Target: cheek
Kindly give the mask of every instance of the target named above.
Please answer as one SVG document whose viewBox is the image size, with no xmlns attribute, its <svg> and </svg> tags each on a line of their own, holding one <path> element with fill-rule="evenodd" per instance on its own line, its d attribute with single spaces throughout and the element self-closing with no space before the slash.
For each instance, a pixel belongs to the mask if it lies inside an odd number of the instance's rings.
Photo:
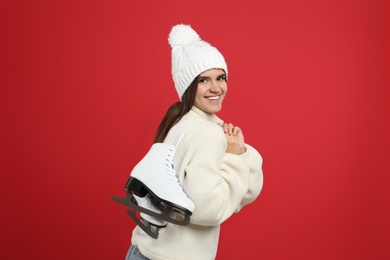
<svg viewBox="0 0 390 260">
<path fill-rule="evenodd" d="M 206 91 L 205 89 L 198 85 L 198 88 L 197 88 L 195 96 L 195 100 L 198 99 L 200 100 L 205 95 Z"/>
<path fill-rule="evenodd" d="M 195 96 L 194 104 L 197 105 L 199 105 L 203 97 L 203 96 L 198 93 L 200 92 L 197 92 Z"/>
</svg>

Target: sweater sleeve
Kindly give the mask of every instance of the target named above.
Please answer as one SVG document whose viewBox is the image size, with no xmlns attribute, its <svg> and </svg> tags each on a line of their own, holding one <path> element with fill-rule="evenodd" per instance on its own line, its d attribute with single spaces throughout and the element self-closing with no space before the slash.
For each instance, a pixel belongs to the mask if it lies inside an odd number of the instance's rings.
<svg viewBox="0 0 390 260">
<path fill-rule="evenodd" d="M 220 224 L 228 218 L 249 200 L 253 199 L 253 194 L 247 195 L 250 188 L 251 169 L 248 165 L 246 156 L 242 156 L 226 153 L 226 140 L 220 128 L 215 127 L 209 129 L 206 137 L 196 141 L 187 164 L 185 169 L 186 175 L 184 182 L 184 188 L 188 195 L 195 205 L 195 210 L 191 218 L 191 223 L 206 226 L 212 226 Z"/>
<path fill-rule="evenodd" d="M 237 212 L 243 207 L 248 204 L 252 202 L 257 198 L 261 191 L 263 186 L 263 174 L 262 167 L 263 161 L 262 157 L 256 149 L 249 145 L 245 144 L 247 151 L 242 155 L 245 159 L 245 161 L 250 171 L 248 190 L 240 204 L 238 208 L 237 207 Z"/>
</svg>

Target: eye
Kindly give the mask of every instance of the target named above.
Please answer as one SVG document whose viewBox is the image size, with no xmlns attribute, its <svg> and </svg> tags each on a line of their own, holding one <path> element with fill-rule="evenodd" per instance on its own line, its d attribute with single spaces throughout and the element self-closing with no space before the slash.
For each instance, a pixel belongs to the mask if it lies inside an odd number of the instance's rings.
<svg viewBox="0 0 390 260">
<path fill-rule="evenodd" d="M 203 84 L 201 83 L 206 83 L 207 81 L 207 79 L 205 78 L 200 78 L 198 81 L 198 83 Z"/>
<path fill-rule="evenodd" d="M 218 77 L 217 80 L 220 81 L 226 81 L 226 75 L 225 75 Z"/>
</svg>

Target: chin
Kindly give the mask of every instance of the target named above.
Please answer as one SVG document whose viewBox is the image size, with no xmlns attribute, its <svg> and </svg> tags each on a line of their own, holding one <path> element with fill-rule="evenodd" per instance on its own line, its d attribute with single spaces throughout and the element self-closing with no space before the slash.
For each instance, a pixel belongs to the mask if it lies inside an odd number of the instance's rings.
<svg viewBox="0 0 390 260">
<path fill-rule="evenodd" d="M 210 113 L 216 113 L 220 112 L 222 108 L 217 108 L 219 109 L 214 109 L 210 110 Z"/>
</svg>

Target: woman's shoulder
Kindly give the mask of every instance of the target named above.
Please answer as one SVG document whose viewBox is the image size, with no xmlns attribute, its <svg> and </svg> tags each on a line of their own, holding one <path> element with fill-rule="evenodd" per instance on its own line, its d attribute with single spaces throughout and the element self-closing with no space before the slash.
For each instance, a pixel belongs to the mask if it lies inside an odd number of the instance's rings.
<svg viewBox="0 0 390 260">
<path fill-rule="evenodd" d="M 204 119 L 200 119 L 202 120 L 194 120 L 190 122 L 182 122 L 185 123 L 189 123 L 189 125 L 186 131 L 185 136 L 187 140 L 195 141 L 198 142 L 202 142 L 203 140 L 218 139 L 225 140 L 225 139 L 221 126 L 216 123 L 208 121 Z"/>
<path fill-rule="evenodd" d="M 176 126 L 179 128 L 187 128 L 188 130 L 203 131 L 203 130 L 215 132 L 219 132 L 220 128 L 221 128 L 220 124 L 217 124 L 220 122 L 212 121 L 202 117 L 189 113 L 178 122 Z"/>
<path fill-rule="evenodd" d="M 222 130 L 221 125 L 222 120 L 215 116 L 205 116 L 196 112 L 192 110 L 184 116 L 177 124 L 173 126 L 169 133 L 167 137 L 167 141 L 177 140 L 182 134 L 186 142 L 192 143 L 196 142 L 197 143 L 209 140 L 225 141 L 225 137 Z"/>
</svg>

